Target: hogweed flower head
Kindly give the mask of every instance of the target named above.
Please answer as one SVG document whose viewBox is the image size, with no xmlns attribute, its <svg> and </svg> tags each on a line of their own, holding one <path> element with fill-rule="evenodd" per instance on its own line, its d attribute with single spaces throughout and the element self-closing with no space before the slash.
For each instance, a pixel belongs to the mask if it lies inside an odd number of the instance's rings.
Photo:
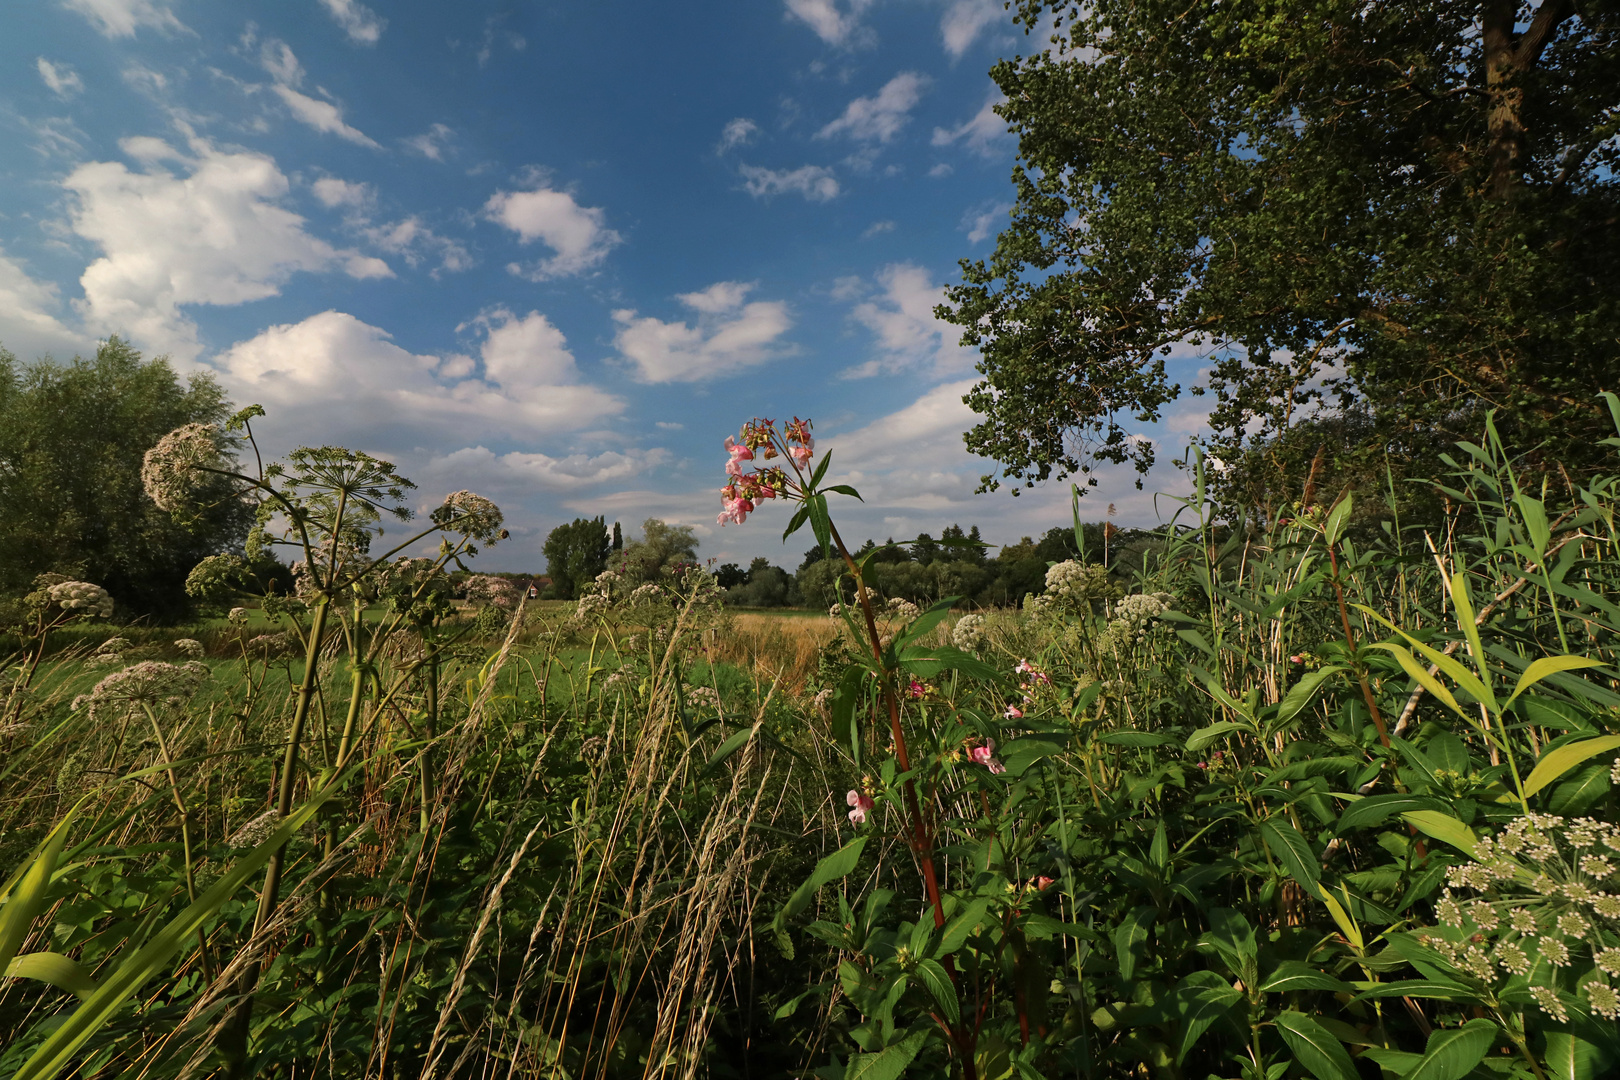
<svg viewBox="0 0 1620 1080">
<path fill-rule="evenodd" d="M 113 601 L 108 591 L 98 585 L 79 581 L 64 581 L 49 586 L 45 591 L 49 602 L 71 615 L 77 616 L 110 618 L 113 613 Z"/>
<path fill-rule="evenodd" d="M 227 464 L 221 443 L 224 436 L 216 424 L 191 423 L 175 429 L 164 436 L 144 455 L 141 476 L 144 490 L 159 508 L 171 513 L 188 513 L 198 509 L 197 502 L 202 493 L 212 485 L 212 474 L 206 470 L 219 470 Z"/>
<path fill-rule="evenodd" d="M 985 621 L 984 616 L 970 613 L 961 617 L 952 629 L 952 643 L 965 651 L 976 651 L 983 643 L 985 632 Z"/>
<path fill-rule="evenodd" d="M 156 710 L 177 707 L 190 698 L 212 674 L 206 665 L 194 660 L 180 665 L 146 660 L 106 676 L 88 693 L 77 697 L 72 705 L 75 711 L 85 708 L 91 720 L 101 719 L 110 712 L 117 718 L 145 708 Z"/>
<path fill-rule="evenodd" d="M 487 545 L 492 545 L 509 535 L 502 527 L 504 519 L 502 512 L 494 502 L 471 491 L 461 490 L 448 495 L 443 504 L 432 512 L 431 520 L 441 528 Z"/>
<path fill-rule="evenodd" d="M 177 639 L 173 643 L 177 651 L 189 659 L 200 660 L 205 654 L 205 649 L 201 642 L 195 639 Z"/>
</svg>

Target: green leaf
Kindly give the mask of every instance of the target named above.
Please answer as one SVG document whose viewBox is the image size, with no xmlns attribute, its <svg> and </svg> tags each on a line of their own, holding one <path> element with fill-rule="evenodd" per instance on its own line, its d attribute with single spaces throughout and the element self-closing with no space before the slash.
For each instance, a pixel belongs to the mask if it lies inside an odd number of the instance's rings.
<svg viewBox="0 0 1620 1080">
<path fill-rule="evenodd" d="M 751 727 L 740 730 L 724 741 L 704 767 L 700 775 L 706 775 L 721 765 L 758 732 L 763 722 L 759 722 Z"/>
<path fill-rule="evenodd" d="M 1459 715 L 1471 721 L 1475 719 L 1467 714 L 1449 690 L 1422 666 L 1408 649 L 1391 643 L 1374 643 L 1372 647 L 1386 651 L 1394 655 L 1404 670 L 1429 693 Z"/>
<path fill-rule="evenodd" d="M 1308 840 L 1289 823 L 1273 818 L 1260 823 L 1259 831 L 1274 855 L 1313 898 L 1321 895 L 1319 864 Z"/>
<path fill-rule="evenodd" d="M 911 642 L 933 630 L 949 613 L 961 597 L 953 596 L 939 600 L 913 620 L 895 642 L 897 649 L 902 649 Z"/>
<path fill-rule="evenodd" d="M 948 920 L 943 930 L 939 947 L 938 955 L 951 955 L 961 948 L 979 925 L 985 921 L 988 900 L 978 898 Z"/>
<path fill-rule="evenodd" d="M 1435 1030 L 1430 1036 L 1422 1058 L 1401 1080 L 1459 1080 L 1474 1069 L 1484 1057 L 1494 1042 L 1499 1029 L 1492 1020 L 1477 1018 L 1469 1021 L 1460 1028 Z"/>
<path fill-rule="evenodd" d="M 1335 666 L 1327 666 L 1311 672 L 1303 677 L 1291 687 L 1280 703 L 1276 717 L 1276 723 L 1281 724 L 1289 722 L 1305 708 L 1325 681 L 1341 672 L 1342 668 Z"/>
<path fill-rule="evenodd" d="M 1195 731 L 1189 737 L 1185 745 L 1188 753 L 1197 753 L 1207 748 L 1218 739 L 1232 731 L 1252 731 L 1251 725 L 1232 721 L 1219 721 Z"/>
<path fill-rule="evenodd" d="M 861 497 L 856 489 L 849 485 L 843 484 L 828 486 L 824 491 L 838 493 L 854 497 L 860 501 L 864 501 Z"/>
<path fill-rule="evenodd" d="M 1337 1039 L 1311 1018 L 1295 1011 L 1284 1011 L 1275 1016 L 1275 1024 L 1299 1064 L 1319 1080 L 1361 1080 L 1349 1054 Z"/>
<path fill-rule="evenodd" d="M 1549 657 L 1541 657 L 1532 662 L 1521 675 L 1512 693 L 1503 706 L 1504 710 L 1509 706 L 1524 692 L 1553 674 L 1568 671 L 1602 666 L 1601 662 L 1588 657 L 1568 655 Z"/>
<path fill-rule="evenodd" d="M 1611 735 L 1568 743 L 1550 750 L 1543 754 L 1525 781 L 1525 796 L 1533 795 L 1580 763 L 1593 756 L 1620 748 L 1620 735 Z"/>
<path fill-rule="evenodd" d="M 1175 740 L 1168 736 L 1151 732 L 1131 730 L 1124 730 L 1105 734 L 1097 738 L 1098 742 L 1132 748 L 1153 748 L 1173 743 Z"/>
<path fill-rule="evenodd" d="M 45 893 L 50 883 L 66 838 L 68 827 L 77 809 L 77 805 L 52 830 L 35 850 L 25 870 L 15 884 L 7 890 L 6 902 L 0 909 L 0 969 L 7 968 L 27 938 L 42 904 Z"/>
<path fill-rule="evenodd" d="M 831 734 L 839 744 L 849 743 L 858 761 L 859 755 L 858 733 L 855 725 L 855 712 L 865 701 L 864 677 L 867 671 L 861 666 L 852 664 L 843 673 L 834 691 L 831 704 Z"/>
<path fill-rule="evenodd" d="M 999 748 L 1001 759 L 1009 776 L 1020 777 L 1034 763 L 1044 758 L 1060 755 L 1064 749 L 1063 744 L 1049 736 L 1027 736 L 1013 741 Z"/>
<path fill-rule="evenodd" d="M 1416 810 L 1402 812 L 1402 819 L 1427 835 L 1451 845 L 1471 856 L 1474 851 L 1476 839 L 1468 826 L 1454 817 L 1438 811 L 1426 810 Z"/>
<path fill-rule="evenodd" d="M 1478 995 L 1462 984 L 1440 979 L 1413 979 L 1371 984 L 1355 984 L 1361 991 L 1355 1000 L 1381 999 L 1391 997 L 1404 997 L 1425 998 L 1446 1001 L 1472 1001 Z"/>
<path fill-rule="evenodd" d="M 1546 1044 L 1544 1070 L 1549 1080 L 1596 1080 L 1601 1075 L 1613 1075 L 1599 1072 L 1610 1063 L 1602 1048 L 1567 1031 L 1550 1030 L 1545 1032 Z"/>
<path fill-rule="evenodd" d="M 1180 1038 L 1177 1045 L 1176 1060 L 1179 1064 L 1211 1025 L 1225 1012 L 1242 999 L 1242 994 L 1228 986 L 1210 986 L 1190 975 L 1177 989 L 1176 997 L 1182 1011 Z M 1212 973 L 1200 972 L 1196 975 L 1207 975 Z"/>
<path fill-rule="evenodd" d="M 1297 960 L 1282 961 L 1260 986 L 1261 991 L 1281 993 L 1298 990 L 1323 990 L 1337 993 L 1351 991 L 1349 985 Z"/>
<path fill-rule="evenodd" d="M 831 450 L 825 453 L 814 471 L 810 480 L 810 486 L 813 490 L 821 482 L 830 464 L 831 456 Z"/>
<path fill-rule="evenodd" d="M 776 920 L 780 923 L 796 915 L 809 905 L 818 890 L 825 884 L 842 878 L 854 871 L 869 836 L 860 835 L 836 851 L 819 860 L 810 876 L 790 897 L 780 910 Z"/>
<path fill-rule="evenodd" d="M 800 529 L 809 517 L 809 510 L 807 505 L 801 504 L 790 520 L 782 535 L 784 542 Z"/>
<path fill-rule="evenodd" d="M 1156 919 L 1157 909 L 1150 905 L 1137 906 L 1114 931 L 1113 938 L 1120 975 L 1123 980 L 1130 980 L 1133 976 L 1138 957 L 1138 946 L 1148 938 L 1150 928 Z"/>
<path fill-rule="evenodd" d="M 910 646 L 898 652 L 899 666 L 902 671 L 924 679 L 931 678 L 946 670 L 956 670 L 971 677 L 995 681 L 1001 675 L 996 668 L 969 653 L 951 646 L 938 646 L 929 648 Z"/>
<path fill-rule="evenodd" d="M 1337 545 L 1352 512 L 1353 500 L 1351 495 L 1347 490 L 1342 497 L 1332 508 L 1324 524 L 1324 540 L 1328 546 Z"/>
<path fill-rule="evenodd" d="M 950 981 L 948 973 L 942 964 L 931 958 L 925 958 L 919 962 L 914 974 L 928 991 L 940 1009 L 951 1023 L 956 1023 L 960 1017 L 959 1005 L 955 988 Z"/>
<path fill-rule="evenodd" d="M 16 978 L 27 978 L 46 983 L 85 999 L 99 989 L 99 985 L 82 967 L 70 958 L 54 952 L 37 952 L 15 957 L 6 968 L 5 976 Z"/>
<path fill-rule="evenodd" d="M 352 766 L 284 820 L 272 835 L 223 874 L 219 880 L 132 955 L 127 956 L 62 1025 L 53 1031 L 14 1075 L 11 1080 L 50 1080 L 70 1062 L 79 1049 L 105 1026 L 139 988 L 163 969 L 175 953 L 195 938 L 196 930 L 208 920 L 310 820 L 353 773 Z"/>
<path fill-rule="evenodd" d="M 1357 828 L 1379 825 L 1386 821 L 1390 816 L 1416 810 L 1444 811 L 1444 804 L 1439 800 L 1431 797 L 1392 793 L 1365 797 L 1354 802 L 1341 814 L 1334 831 L 1341 834 Z"/>
<path fill-rule="evenodd" d="M 1588 764 L 1569 779 L 1552 788 L 1545 803 L 1548 812 L 1562 816 L 1581 816 L 1606 795 L 1611 786 L 1610 774 L 1611 766 L 1607 760 Z"/>
<path fill-rule="evenodd" d="M 928 1033 L 925 1027 L 913 1031 L 898 1042 L 876 1053 L 868 1054 L 857 1054 L 852 1057 L 845 1072 L 845 1080 L 898 1080 L 920 1051 Z"/>
</svg>

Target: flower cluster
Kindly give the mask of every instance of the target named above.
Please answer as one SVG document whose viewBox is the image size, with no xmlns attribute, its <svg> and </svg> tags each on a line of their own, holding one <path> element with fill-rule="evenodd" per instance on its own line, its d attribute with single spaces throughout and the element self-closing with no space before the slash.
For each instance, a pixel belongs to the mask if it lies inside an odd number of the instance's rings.
<svg viewBox="0 0 1620 1080">
<path fill-rule="evenodd" d="M 1115 644 L 1123 646 L 1144 641 L 1149 626 L 1171 609 L 1174 599 L 1170 594 L 1162 592 L 1126 595 L 1111 607 L 1109 614 L 1108 634 Z"/>
<path fill-rule="evenodd" d="M 847 816 L 851 823 L 857 825 L 864 824 L 867 819 L 868 812 L 875 807 L 874 799 L 856 789 L 852 789 L 847 792 L 846 803 L 851 808 Z"/>
<path fill-rule="evenodd" d="M 721 700 L 718 692 L 714 687 L 685 684 L 683 688 L 683 694 L 687 702 L 693 707 L 698 709 L 719 711 L 721 707 Z"/>
<path fill-rule="evenodd" d="M 466 597 L 470 605 L 476 608 L 494 608 L 507 613 L 515 610 L 521 598 L 521 593 L 515 584 L 508 579 L 489 575 L 475 575 L 466 579 L 464 586 Z"/>
<path fill-rule="evenodd" d="M 280 656 L 294 651 L 298 641 L 291 635 L 284 632 L 258 635 L 246 642 L 247 647 L 256 653 L 261 651 L 267 656 Z"/>
<path fill-rule="evenodd" d="M 1107 600 L 1114 593 L 1107 569 L 1101 565 L 1081 563 L 1071 560 L 1054 564 L 1048 570 L 1045 577 L 1046 596 L 1073 608 L 1079 608 L 1095 600 Z"/>
<path fill-rule="evenodd" d="M 192 423 L 171 431 L 144 455 L 141 477 L 144 490 L 159 508 L 171 513 L 195 511 L 198 498 L 211 482 L 211 475 L 203 470 L 223 468 L 226 464 L 220 445 L 222 437 L 217 425 Z"/>
<path fill-rule="evenodd" d="M 728 454 L 726 466 L 727 482 L 720 490 L 723 508 L 717 519 L 718 525 L 741 524 L 761 501 L 786 496 L 802 487 L 792 481 L 780 466 L 757 468 L 752 472 L 745 471 L 744 465 L 759 460 L 769 461 L 785 455 L 793 464 L 796 472 L 802 473 L 813 456 L 814 441 L 810 434 L 811 421 L 796 418 L 779 433 L 774 420 L 757 418 L 744 425 L 738 438 L 727 436 L 724 444 Z"/>
<path fill-rule="evenodd" d="M 1452 867 L 1436 913 L 1443 928 L 1420 939 L 1460 970 L 1482 981 L 1494 981 L 1498 975 L 1532 978 L 1530 992 L 1543 1012 L 1563 1023 L 1575 998 L 1561 990 L 1560 979 L 1569 975 L 1591 1010 L 1610 1020 L 1620 1018 L 1620 997 L 1610 980 L 1620 976 L 1620 895 L 1608 890 L 1620 885 L 1620 827 L 1593 819 L 1568 819 L 1552 815 L 1532 814 L 1477 842 L 1472 860 Z M 1589 955 L 1591 968 L 1580 962 Z"/>
<path fill-rule="evenodd" d="M 657 583 L 647 582 L 634 589 L 628 598 L 627 603 L 632 607 L 657 605 L 665 599 L 663 587 Z"/>
<path fill-rule="evenodd" d="M 916 619 L 921 613 L 921 609 L 915 604 L 902 598 L 895 597 L 886 602 L 886 614 L 889 619 L 907 623 Z"/>
<path fill-rule="evenodd" d="M 200 660 L 205 654 L 205 649 L 201 642 L 195 639 L 176 639 L 173 644 L 178 652 L 189 659 Z"/>
<path fill-rule="evenodd" d="M 984 616 L 976 614 L 966 614 L 958 620 L 952 630 L 952 643 L 958 648 L 968 651 L 977 651 L 984 642 L 986 622 Z"/>
<path fill-rule="evenodd" d="M 87 694 L 81 695 L 72 702 L 74 711 L 84 708 L 92 721 L 102 718 L 110 711 L 116 719 L 144 708 L 156 709 L 175 707 L 184 703 L 211 675 L 208 666 L 194 660 L 180 665 L 147 660 L 106 676 Z"/>
<path fill-rule="evenodd" d="M 494 544 L 508 535 L 502 527 L 504 517 L 498 506 L 487 498 L 467 490 L 461 490 L 448 495 L 443 504 L 432 512 L 431 518 L 434 523 L 447 530 L 488 545 Z"/>
<path fill-rule="evenodd" d="M 113 612 L 113 602 L 109 593 L 101 586 L 79 581 L 64 581 L 48 587 L 46 591 L 49 601 L 71 615 L 109 618 Z"/>
</svg>

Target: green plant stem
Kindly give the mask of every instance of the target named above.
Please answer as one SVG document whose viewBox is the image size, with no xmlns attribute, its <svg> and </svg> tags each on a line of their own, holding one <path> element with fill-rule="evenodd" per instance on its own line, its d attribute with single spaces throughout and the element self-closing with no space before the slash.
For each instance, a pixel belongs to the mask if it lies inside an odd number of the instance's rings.
<svg viewBox="0 0 1620 1080">
<path fill-rule="evenodd" d="M 173 757 L 170 753 L 159 720 L 149 704 L 142 701 L 142 707 L 150 722 L 161 754 L 165 763 L 165 773 L 170 783 L 171 795 L 178 813 L 181 831 L 185 881 L 189 903 L 195 903 L 196 897 L 193 857 L 189 828 L 189 815 L 184 801 L 180 793 L 178 780 L 172 765 Z M 211 984 L 215 978 L 204 932 L 200 926 L 197 930 L 199 955 L 206 980 Z"/>
</svg>

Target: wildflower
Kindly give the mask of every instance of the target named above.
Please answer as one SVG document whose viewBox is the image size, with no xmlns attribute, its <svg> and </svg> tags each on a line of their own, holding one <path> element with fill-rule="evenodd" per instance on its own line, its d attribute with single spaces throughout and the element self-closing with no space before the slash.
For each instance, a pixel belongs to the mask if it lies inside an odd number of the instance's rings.
<svg viewBox="0 0 1620 1080">
<path fill-rule="evenodd" d="M 991 774 L 1001 774 L 1005 772 L 1005 766 L 993 756 L 995 741 L 987 738 L 983 744 L 969 748 L 969 755 L 971 760 L 976 763 L 985 766 Z"/>
<path fill-rule="evenodd" d="M 984 636 L 984 617 L 976 614 L 967 614 L 957 621 L 952 630 L 952 641 L 955 646 L 966 651 L 975 651 L 982 645 Z"/>
<path fill-rule="evenodd" d="M 274 832 L 280 823 L 280 819 L 276 810 L 272 808 L 252 819 L 237 829 L 226 841 L 228 846 L 237 850 L 246 850 L 258 847 Z"/>
<path fill-rule="evenodd" d="M 1531 962 L 1525 951 L 1517 942 L 1507 941 L 1498 943 L 1496 955 L 1497 961 L 1508 973 L 1515 975 L 1524 975 L 1531 969 Z"/>
<path fill-rule="evenodd" d="M 1567 1021 L 1567 1011 L 1554 989 L 1542 986 L 1531 986 L 1530 991 L 1536 1002 L 1545 1013 L 1561 1023 Z"/>
<path fill-rule="evenodd" d="M 181 665 L 146 661 L 106 676 L 90 692 L 74 700 L 74 711 L 84 706 L 93 721 L 110 708 L 118 716 L 143 708 L 159 709 L 178 705 L 191 696 L 211 674 L 206 665 L 193 660 Z"/>
<path fill-rule="evenodd" d="M 1583 937 L 1590 930 L 1590 924 L 1577 911 L 1568 911 L 1557 918 L 1556 925 L 1560 933 L 1577 938 Z"/>
<path fill-rule="evenodd" d="M 1305 663 L 1307 657 L 1303 654 L 1294 654 L 1289 657 L 1289 662 L 1296 665 Z"/>
<path fill-rule="evenodd" d="M 1605 918 L 1620 920 L 1620 898 L 1612 894 L 1596 894 L 1594 899 L 1590 903 L 1596 914 Z"/>
<path fill-rule="evenodd" d="M 280 655 L 293 649 L 294 641 L 288 633 L 276 633 L 255 636 L 246 643 L 249 649 L 256 651 L 262 650 L 268 655 Z"/>
<path fill-rule="evenodd" d="M 169 432 L 144 455 L 141 477 L 144 490 L 159 508 L 171 513 L 192 510 L 197 499 L 209 484 L 210 474 L 204 470 L 223 468 L 226 464 L 220 445 L 221 433 L 216 425 L 191 423 Z"/>
<path fill-rule="evenodd" d="M 248 618 L 248 614 L 247 609 L 240 607 L 231 608 L 227 617 L 227 621 L 233 625 L 242 625 L 246 623 Z"/>
<path fill-rule="evenodd" d="M 1539 950 L 1542 957 L 1555 967 L 1567 966 L 1570 961 L 1570 954 L 1567 944 L 1560 938 L 1549 935 L 1542 938 L 1539 944 Z"/>
<path fill-rule="evenodd" d="M 927 687 L 914 678 L 909 681 L 908 695 L 911 699 L 916 700 L 923 698 L 928 691 Z"/>
<path fill-rule="evenodd" d="M 81 616 L 110 618 L 113 612 L 113 601 L 108 592 L 100 586 L 80 581 L 65 581 L 49 586 L 46 591 L 49 601 L 69 613 Z"/>
<path fill-rule="evenodd" d="M 1034 884 L 1037 891 L 1043 891 L 1056 882 L 1054 878 L 1042 875 L 1035 878 Z"/>
<path fill-rule="evenodd" d="M 868 812 L 875 807 L 875 800 L 856 789 L 850 789 L 846 796 L 846 804 L 851 808 L 847 816 L 852 824 L 859 825 L 864 824 L 867 819 Z"/>
<path fill-rule="evenodd" d="M 887 606 L 889 617 L 904 622 L 909 622 L 917 618 L 921 613 L 921 609 L 916 605 L 902 598 L 895 597 L 889 600 Z"/>
<path fill-rule="evenodd" d="M 1451 927 L 1461 927 L 1463 920 L 1463 914 L 1461 906 L 1450 894 L 1449 888 L 1445 896 L 1437 905 L 1437 915 L 1441 922 Z"/>
<path fill-rule="evenodd" d="M 1488 903 L 1481 901 L 1476 901 L 1469 905 L 1468 912 L 1470 919 L 1482 930 L 1488 932 L 1496 929 L 1499 924 L 1499 916 L 1495 908 Z"/>
<path fill-rule="evenodd" d="M 1006 707 L 1004 714 L 1007 719 L 1018 719 L 1023 718 L 1024 714 L 1016 705 L 1009 704 Z"/>
<path fill-rule="evenodd" d="M 491 545 L 508 536 L 503 527 L 503 514 L 496 504 L 487 498 L 467 490 L 461 490 L 448 495 L 443 504 L 434 511 L 431 518 L 435 524 L 448 531 Z"/>
<path fill-rule="evenodd" d="M 1537 925 L 1533 913 L 1523 908 L 1516 908 L 1511 913 L 1509 917 L 1510 924 L 1516 932 L 1527 935 L 1536 931 Z"/>
<path fill-rule="evenodd" d="M 1620 997 L 1612 987 L 1603 982 L 1593 981 L 1585 984 L 1584 991 L 1593 1011 L 1610 1020 L 1620 1019 Z"/>
<path fill-rule="evenodd" d="M 1610 773 L 1611 783 L 1620 784 L 1620 757 L 1617 757 L 1612 765 Z"/>
<path fill-rule="evenodd" d="M 181 654 L 190 659 L 201 659 L 204 655 L 204 646 L 198 641 L 194 639 L 179 639 L 174 642 L 175 647 Z"/>
<path fill-rule="evenodd" d="M 1597 967 L 1611 976 L 1620 976 L 1620 948 L 1606 948 L 1595 952 L 1594 959 Z"/>
<path fill-rule="evenodd" d="M 1566 884 L 1562 891 L 1569 899 L 1583 903 L 1593 903 L 1599 895 L 1583 882 L 1576 881 Z"/>
<path fill-rule="evenodd" d="M 1587 855 L 1580 860 L 1580 869 L 1585 873 L 1595 878 L 1602 878 L 1610 876 L 1614 871 L 1612 863 L 1606 857 L 1594 855 Z"/>
</svg>

